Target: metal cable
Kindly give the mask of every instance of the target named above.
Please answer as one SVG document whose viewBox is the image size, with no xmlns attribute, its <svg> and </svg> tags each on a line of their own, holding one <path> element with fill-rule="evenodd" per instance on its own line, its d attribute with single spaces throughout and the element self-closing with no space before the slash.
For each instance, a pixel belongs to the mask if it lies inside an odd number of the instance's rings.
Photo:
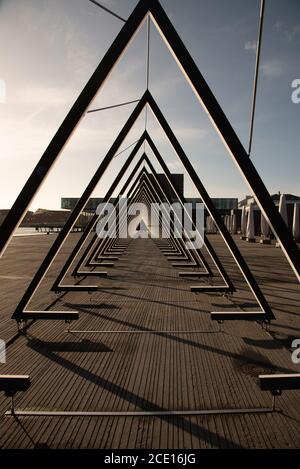
<svg viewBox="0 0 300 469">
<path fill-rule="evenodd" d="M 87 113 L 91 113 L 101 111 L 115 108 L 131 104 L 136 103 L 140 101 L 140 99 L 139 99 L 131 101 L 122 103 L 109 106 L 108 106 L 101 108 L 94 109 L 87 111 Z"/>
<path fill-rule="evenodd" d="M 120 155 L 133 146 L 137 143 L 138 143 L 139 140 L 138 140 L 134 142 L 130 145 L 115 155 L 114 158 L 115 158 Z"/>
<path fill-rule="evenodd" d="M 259 67 L 260 59 L 261 47 L 263 28 L 264 18 L 265 4 L 265 0 L 261 0 L 260 16 L 259 29 L 257 46 L 256 61 L 254 81 L 252 103 L 251 118 L 249 136 L 249 141 L 248 154 L 250 158 L 252 146 L 253 136 L 254 124 L 256 104 L 257 88 L 258 83 Z"/>
<path fill-rule="evenodd" d="M 127 20 L 123 18 L 106 7 L 101 4 L 95 0 L 88 0 L 93 3 L 108 13 L 120 20 L 124 22 L 128 21 Z"/>
<path fill-rule="evenodd" d="M 150 89 L 149 88 L 150 65 L 150 15 L 148 15 L 147 20 L 147 52 L 146 71 L 146 90 Z M 147 130 L 148 114 L 148 106 L 146 103 L 145 110 L 145 131 Z M 144 153 L 146 146 L 146 142 L 144 142 Z"/>
</svg>

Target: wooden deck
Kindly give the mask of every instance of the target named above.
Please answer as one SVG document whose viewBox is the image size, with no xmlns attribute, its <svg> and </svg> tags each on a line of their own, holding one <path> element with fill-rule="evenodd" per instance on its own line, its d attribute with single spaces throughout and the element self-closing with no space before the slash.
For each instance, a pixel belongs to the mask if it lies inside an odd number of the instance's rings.
<svg viewBox="0 0 300 469">
<path fill-rule="evenodd" d="M 202 284 L 204 280 L 179 278 L 178 272 L 163 255 L 152 240 L 133 240 L 126 252 L 109 272 L 108 279 L 88 278 L 80 283 L 99 284 L 99 291 L 91 294 L 74 292 L 58 296 L 48 291 L 78 235 L 72 234 L 61 254 L 52 266 L 30 306 L 34 308 L 79 311 L 80 320 L 72 324 L 72 329 L 98 331 L 90 333 L 67 333 L 63 322 L 36 321 L 29 329 L 26 336 L 16 337 L 16 324 L 9 317 L 54 238 L 50 236 L 14 238 L 0 264 L 1 315 L 0 338 L 8 342 L 7 365 L 0 365 L 0 373 L 30 374 L 33 384 L 27 392 L 16 397 L 17 409 L 122 412 L 271 407 L 271 396 L 259 390 L 257 376 L 262 373 L 299 371 L 299 365 L 292 364 L 290 351 L 286 347 L 294 337 L 300 338 L 299 287 L 280 250 L 272 246 L 251 245 L 237 241 L 271 304 L 277 319 L 271 326 L 271 334 L 255 322 L 226 323 L 222 329 L 210 320 L 210 311 L 257 310 L 257 306 L 239 272 L 217 235 L 211 237 L 219 256 L 238 288 L 233 297 L 190 293 L 190 285 Z M 68 448 L 300 448 L 300 391 L 284 392 L 276 404 L 282 412 L 260 414 L 197 416 L 29 417 L 16 418 L 3 416 L 9 405 L 8 399 L 0 395 L 0 448 L 31 448 L 35 447 Z M 213 283 L 220 284 L 218 277 Z"/>
</svg>

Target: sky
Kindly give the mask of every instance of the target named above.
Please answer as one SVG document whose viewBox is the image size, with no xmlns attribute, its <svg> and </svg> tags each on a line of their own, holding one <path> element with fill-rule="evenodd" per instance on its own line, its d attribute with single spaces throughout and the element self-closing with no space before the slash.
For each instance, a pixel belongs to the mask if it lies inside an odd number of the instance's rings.
<svg viewBox="0 0 300 469">
<path fill-rule="evenodd" d="M 10 208 L 62 121 L 123 25 L 120 21 L 86 0 L 0 0 L 0 209 Z M 252 153 L 251 157 L 270 193 L 278 192 L 300 194 L 300 104 L 294 104 L 291 99 L 293 80 L 300 78 L 300 0 L 266 0 L 266 5 Z M 161 0 L 162 5 L 206 80 L 244 146 L 248 148 L 248 140 L 260 0 Z M 155 28 L 151 22 L 150 33 L 150 73 L 149 88 L 193 165 L 211 197 L 243 197 L 250 192 L 231 158 Z M 61 197 L 79 197 L 134 108 L 135 104 L 119 108 L 85 115 L 61 153 L 57 162 L 31 205 L 32 211 L 38 208 L 59 209 Z M 147 31 L 144 25 L 91 104 L 90 109 L 106 106 L 141 98 L 146 86 L 146 59 Z M 173 172 L 185 172 L 152 114 L 148 113 L 147 129 Z M 93 195 L 103 196 L 129 154 L 129 150 L 114 159 Z M 101 0 L 104 4 L 126 19 L 137 4 L 137 0 Z M 143 113 L 120 148 L 125 148 L 138 139 L 145 127 L 145 118 Z M 189 178 L 185 173 L 185 195 L 189 197 L 198 195 Z"/>
</svg>

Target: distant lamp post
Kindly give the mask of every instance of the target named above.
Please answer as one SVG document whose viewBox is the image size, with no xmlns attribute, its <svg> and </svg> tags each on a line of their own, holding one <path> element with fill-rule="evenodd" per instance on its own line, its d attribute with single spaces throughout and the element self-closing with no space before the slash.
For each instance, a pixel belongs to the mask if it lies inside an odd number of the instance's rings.
<svg viewBox="0 0 300 469">
<path fill-rule="evenodd" d="M 280 196 L 279 207 L 279 212 L 284 221 L 287 226 L 288 224 L 288 222 L 287 207 L 285 194 L 281 194 Z"/>
<path fill-rule="evenodd" d="M 254 205 L 252 202 L 249 206 L 248 217 L 247 221 L 246 238 L 247 242 L 251 243 L 255 243 L 255 235 L 254 216 Z"/>
<path fill-rule="evenodd" d="M 299 203 L 295 203 L 294 205 L 293 222 L 293 236 L 296 242 L 299 242 L 300 240 L 300 205 Z"/>
<path fill-rule="evenodd" d="M 283 220 L 288 227 L 288 220 L 287 207 L 285 194 L 281 194 L 280 196 L 279 207 L 279 212 Z M 277 248 L 280 247 L 280 243 L 278 242 L 276 242 L 276 246 Z"/>
<path fill-rule="evenodd" d="M 232 234 L 236 234 L 237 230 L 237 222 L 236 215 L 234 214 L 232 214 Z"/>
<path fill-rule="evenodd" d="M 244 206 L 242 207 L 241 220 L 241 234 L 240 239 L 245 240 L 246 238 L 246 230 L 247 222 L 246 207 Z"/>
</svg>

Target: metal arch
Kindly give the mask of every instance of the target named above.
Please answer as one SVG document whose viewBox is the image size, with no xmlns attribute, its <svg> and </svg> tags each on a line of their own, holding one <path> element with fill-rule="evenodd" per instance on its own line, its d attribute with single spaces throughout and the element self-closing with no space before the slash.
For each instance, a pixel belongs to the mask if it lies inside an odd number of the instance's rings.
<svg viewBox="0 0 300 469">
<path fill-rule="evenodd" d="M 152 194 L 152 200 L 158 200 L 153 195 L 153 191 L 155 192 L 156 196 L 160 198 L 160 201 L 165 200 L 170 203 L 168 197 L 160 186 L 160 184 L 157 178 L 157 175 L 153 167 L 151 169 L 153 172 L 152 176 L 154 177 L 155 181 L 149 178 L 149 175 L 146 171 L 146 177 L 148 181 L 148 184 L 144 181 L 145 177 L 144 175 L 141 185 L 146 185 L 147 194 L 150 191 L 149 184 L 152 188 L 151 192 Z M 228 284 L 225 279 L 222 275 L 221 271 L 220 274 L 223 279 L 226 286 L 217 286 L 217 285 L 209 287 L 203 286 L 197 287 L 198 291 L 222 291 L 224 292 L 229 291 L 233 291 L 234 289 L 230 280 Z M 186 250 L 182 240 L 176 240 L 178 241 L 182 241 L 183 248 Z M 181 202 L 180 202 L 183 209 L 185 210 L 185 208 Z M 157 192 L 157 191 L 161 192 L 160 197 Z M 140 182 L 138 181 L 134 184 L 136 185 Z M 139 186 L 135 189 L 138 190 Z M 155 182 L 155 188 L 154 184 Z"/>
<path fill-rule="evenodd" d="M 97 246 L 93 250 L 88 260 L 86 265 L 91 265 L 92 260 L 97 257 L 100 249 L 102 240 L 99 240 L 95 234 L 93 239 L 81 259 L 78 265 L 82 265 L 88 254 L 90 250 L 91 251 L 93 244 L 97 242 Z M 188 257 L 193 256 L 192 262 L 193 261 L 195 266 L 199 266 L 199 259 L 205 269 L 207 274 L 210 274 L 211 272 L 203 256 L 200 251 L 196 253 L 192 252 L 188 253 Z M 151 164 L 149 159 L 145 153 L 143 156 L 143 161 L 147 163 L 149 167 L 151 167 L 152 172 L 155 173 L 155 171 Z M 142 158 L 137 164 L 135 170 L 139 164 L 142 164 Z M 134 173 L 134 171 L 130 177 L 131 179 Z M 123 189 L 122 191 L 119 193 L 123 193 Z"/>
<path fill-rule="evenodd" d="M 102 248 L 101 252 L 105 255 L 106 251 L 112 246 L 117 243 L 115 239 L 101 239 L 100 245 L 101 244 L 100 248 Z M 84 259 L 85 259 L 92 247 L 89 242 L 89 245 L 85 252 L 83 256 L 83 261 L 80 262 L 76 267 L 74 273 L 73 271 L 73 275 L 84 275 L 84 272 L 79 270 L 83 264 Z M 96 262 L 92 263 L 86 263 L 86 266 L 90 266 L 93 267 L 97 266 L 101 267 L 101 261 L 97 263 Z M 119 202 L 117 199 L 114 203 L 115 207 L 119 207 Z M 143 168 L 137 178 L 138 179 L 140 178 L 142 173 L 146 171 Z M 125 185 L 126 186 L 131 182 L 128 180 Z M 76 252 L 71 255 L 73 258 L 75 254 L 76 256 Z M 99 217 L 96 217 L 95 223 L 96 223 Z M 140 161 L 144 158 L 142 157 Z M 103 252 L 104 250 L 105 248 L 105 252 Z M 58 288 L 62 288 L 64 287 L 60 287 Z M 120 195 L 122 192 L 121 190 Z"/>
<path fill-rule="evenodd" d="M 83 265 L 84 261 L 88 255 L 92 248 L 95 243 L 98 239 L 96 235 L 93 236 L 93 237 L 81 258 L 77 264 L 76 267 L 73 272 L 73 275 L 76 274 L 77 269 L 78 269 Z M 139 165 L 147 158 L 145 154 L 142 157 L 135 167 L 130 176 L 130 178 L 132 178 L 136 171 Z M 93 218 L 92 223 L 86 229 L 90 232 L 95 224 L 97 220 L 98 217 L 95 215 Z M 80 247 L 76 247 L 72 253 L 73 258 L 75 258 L 76 254 L 75 250 L 79 251 Z M 126 188 L 127 185 L 127 181 L 126 183 L 123 187 L 120 192 L 120 194 L 123 194 Z M 94 257 L 94 253 L 98 249 L 98 245 L 93 251 L 91 257 L 90 255 L 90 259 Z M 144 143 L 144 138 L 146 134 L 145 135 L 145 131 L 143 134 L 143 141 Z M 105 196 L 104 202 L 106 201 L 106 197 Z M 129 184 L 131 182 L 129 181 L 128 181 Z M 129 157 L 130 159 L 131 161 L 131 157 Z"/>
<path fill-rule="evenodd" d="M 71 263 L 74 259 L 81 246 L 88 235 L 87 231 L 91 231 L 97 220 L 97 216 L 94 215 L 90 223 L 87 227 L 86 230 L 82 236 L 83 239 L 78 241 L 78 242 L 70 256 L 72 258 L 70 263 L 68 260 L 68 266 L 63 268 L 63 274 L 59 276 L 58 280 L 53 284 L 52 290 L 59 290 L 59 284 L 65 274 L 67 269 Z M 206 237 L 205 242 L 207 246 L 208 251 L 221 275 L 227 278 L 226 284 L 231 284 L 229 278 L 226 274 L 226 271 L 224 270 L 207 238 Z M 146 137 L 149 142 L 152 146 L 152 148 L 159 162 L 163 168 L 164 172 L 168 174 L 169 181 L 171 181 L 171 174 L 168 169 L 150 137 L 148 133 L 144 132 L 141 138 Z M 73 275 L 75 274 L 82 265 L 93 245 L 97 239 L 97 237 L 95 234 L 93 238 L 89 244 L 79 262 L 74 270 Z M 201 255 L 199 251 L 201 262 L 205 264 L 205 259 Z M 93 252 L 88 262 L 89 263 L 95 254 L 96 248 Z M 139 140 L 138 146 L 139 148 L 141 144 L 141 140 Z M 128 167 L 129 161 L 126 161 L 126 168 Z M 210 269 L 209 268 L 206 263 L 206 270 Z M 172 182 L 173 191 L 175 189 Z M 132 160 L 131 155 L 128 159 Z M 103 201 L 106 202 L 106 196 Z M 115 183 L 114 188 L 117 187 Z M 113 192 L 109 190 L 110 194 Z M 135 148 L 133 151 L 135 152 Z"/>
<path fill-rule="evenodd" d="M 106 240 L 99 240 L 95 234 L 92 240 L 82 257 L 79 263 L 76 268 L 74 273 L 76 273 L 77 269 L 83 265 L 85 259 L 93 247 L 94 239 L 98 241 L 96 248 L 94 248 L 91 256 L 89 257 L 92 259 L 98 256 L 103 243 Z M 130 184 L 132 179 L 137 171 L 140 165 L 144 162 L 148 163 L 148 165 L 152 165 L 151 164 L 147 156 L 148 155 L 143 154 L 130 176 L 130 180 L 127 180 L 119 195 L 123 194 L 128 184 Z M 132 191 L 135 187 L 142 175 L 146 170 L 142 168 L 134 183 L 132 187 L 128 193 L 128 197 L 132 197 L 131 196 Z M 91 263 L 89 262 L 85 265 L 89 266 L 93 266 L 97 265 L 101 266 L 101 264 Z M 194 263 L 195 267 L 200 265 L 196 261 L 197 259 L 194 255 Z M 180 252 L 183 253 L 184 249 L 184 245 L 182 248 L 179 247 Z M 186 257 L 188 257 L 192 254 L 186 252 Z M 118 205 L 118 201 L 115 201 L 115 205 Z M 109 240 L 112 244 L 114 240 Z M 178 242 L 181 240 L 177 240 Z M 100 246 L 97 245 L 100 244 Z M 201 261 L 201 256 L 200 259 Z"/>
<path fill-rule="evenodd" d="M 232 238 L 225 226 L 220 216 L 214 206 L 209 196 L 194 169 L 167 122 L 149 91 L 146 91 L 146 100 L 164 131 L 174 149 L 194 183 L 200 195 L 210 214 L 214 220 L 226 244 L 234 258 L 263 312 L 265 312 L 265 319 L 275 319 L 272 311 L 259 288 L 253 276 Z M 151 147 L 151 141 L 148 137 L 148 142 Z M 152 150 L 154 150 L 154 146 L 152 144 Z"/>
<path fill-rule="evenodd" d="M 213 286 L 209 287 L 200 286 L 198 287 L 190 287 L 192 288 L 196 288 L 200 292 L 205 290 L 205 289 L 209 291 L 216 291 L 231 292 L 235 291 L 235 289 L 229 277 L 224 269 L 219 270 L 220 261 L 218 259 L 216 255 L 215 255 L 218 261 L 216 265 L 217 269 L 218 269 L 219 273 L 223 280 L 225 285 L 222 286 L 218 285 Z M 149 183 L 157 194 L 157 190 L 162 191 L 163 195 L 167 200 L 170 203 L 167 196 L 166 195 L 163 191 L 164 190 L 160 187 L 159 182 L 156 176 L 156 174 L 154 174 L 155 178 L 156 188 L 153 186 L 153 182 L 148 176 L 147 178 Z M 185 212 L 185 208 L 182 202 L 178 199 L 180 204 Z"/>
<path fill-rule="evenodd" d="M 153 20 L 176 59 L 198 98 L 211 119 L 246 181 L 263 213 L 281 244 L 283 250 L 299 281 L 300 279 L 300 268 L 299 251 L 253 164 L 249 159 L 245 150 L 196 65 L 161 6 L 157 0 L 141 0 L 120 32 L 53 138 L 3 223 L 0 241 L 0 252 L 2 253 L 14 231 L 20 222 L 31 200 L 45 178 L 52 165 L 83 115 L 87 107 L 108 76 L 117 61 L 123 53 L 147 14 L 150 13 Z M 222 222 L 218 227 L 227 244 L 238 263 L 247 281 L 258 300 L 263 310 L 269 311 L 269 318 L 274 317 L 251 273 Z M 188 160 L 188 164 L 192 169 L 192 180 L 200 184 L 197 176 Z M 41 270 L 29 288 L 32 292 L 33 283 L 38 287 Z M 19 305 L 23 305 L 28 295 L 25 294 Z M 45 269 L 44 262 L 40 268 Z"/>
<path fill-rule="evenodd" d="M 178 198 L 183 202 L 186 200 L 180 196 L 174 185 L 171 174 L 158 151 L 154 143 L 146 130 L 144 134 L 154 154 L 162 167 L 164 172 L 167 176 L 169 182 L 172 188 L 175 192 Z M 231 281 L 213 249 L 207 237 L 205 235 L 205 245 L 217 269 L 221 275 L 224 279 L 225 283 L 232 286 Z M 92 245 L 96 242 L 98 236 L 94 235 L 94 236 L 88 247 L 78 263 L 74 273 L 76 272 L 76 269 L 80 268 L 87 256 L 89 251 L 92 249 Z M 91 259 L 95 256 L 96 248 L 92 253 L 87 263 L 91 262 Z M 201 263 L 206 262 L 202 255 L 201 257 Z M 209 267 L 206 263 L 206 269 Z M 96 218 L 94 222 L 96 224 Z"/>
<path fill-rule="evenodd" d="M 148 103 L 155 116 L 160 124 L 174 149 L 194 183 L 203 201 L 216 224 L 226 244 L 234 258 L 249 286 L 265 314 L 265 319 L 273 319 L 274 316 L 268 304 L 258 286 L 252 274 L 213 204 L 209 196 L 175 136 L 149 91 L 146 91 L 141 100 L 137 105 L 96 172 L 84 193 L 74 209 L 62 230 L 59 234 L 20 302 L 12 318 L 21 318 L 27 305 L 36 289 L 50 266 L 61 247 L 65 239 L 86 203 L 92 191 L 108 166 L 114 155 L 134 123 L 146 103 Z"/>
<path fill-rule="evenodd" d="M 229 277 L 208 240 L 206 236 L 204 238 L 204 243 L 218 271 L 229 291 L 234 291 L 235 289 Z M 184 197 L 179 194 L 176 190 L 172 176 L 170 172 L 163 161 L 162 157 L 157 150 L 157 154 L 155 155 L 160 163 L 163 165 L 163 170 L 167 170 L 166 176 L 169 183 L 171 187 L 175 193 L 180 204 L 184 211 L 186 212 L 184 205 L 185 201 Z M 152 173 L 155 178 L 156 186 L 157 190 L 161 191 L 168 202 L 171 203 L 166 194 L 163 190 L 158 180 L 156 171 L 147 156 L 147 162 Z M 147 133 L 147 140 L 149 144 L 152 143 L 155 150 L 156 148 L 149 135 Z M 194 224 L 193 223 L 193 227 L 196 228 Z M 152 182 L 150 179 L 150 185 Z M 184 250 L 185 248 L 184 244 L 183 246 Z"/>
<path fill-rule="evenodd" d="M 173 181 L 171 174 L 154 144 L 148 133 L 146 131 L 145 135 L 147 140 L 152 147 L 154 152 L 155 156 L 162 167 L 167 176 L 167 178 L 171 187 L 176 194 L 179 200 L 183 203 L 185 202 L 185 199 L 178 194 Z M 230 279 L 209 242 L 208 238 L 205 236 L 204 243 L 215 265 L 221 276 L 226 284 L 231 286 L 232 292 L 234 289 L 232 283 Z M 82 266 L 85 260 L 89 253 L 92 249 L 93 244 L 98 240 L 98 244 L 102 244 L 101 243 L 95 234 L 93 237 L 77 265 L 73 273 L 73 276 L 78 269 Z M 96 246 L 93 250 L 86 265 L 91 265 L 92 260 L 96 255 L 96 253 L 100 246 Z M 198 254 L 202 263 L 204 263 L 207 271 L 210 267 L 208 266 L 205 262 L 205 258 L 201 255 L 201 251 L 199 250 Z M 153 173 L 156 173 L 150 162 L 146 156 L 148 165 L 150 166 Z M 95 216 L 93 221 L 93 225 L 96 223 L 97 217 Z M 73 259 L 75 257 L 74 252 L 71 255 Z M 89 226 L 89 230 L 91 230 L 93 226 Z"/>
<path fill-rule="evenodd" d="M 56 159 L 79 122 L 96 93 L 100 89 L 115 65 L 122 55 L 146 17 L 150 13 L 152 19 L 187 79 L 200 102 L 206 111 L 253 194 L 262 212 L 278 239 L 287 259 L 300 282 L 300 269 L 299 250 L 288 230 L 251 160 L 247 157 L 247 153 L 201 73 L 160 4 L 158 0 L 140 0 L 95 71 L 69 112 L 38 163 L 2 224 L 0 242 L 0 256 L 3 253 L 14 231 L 21 221 L 29 204 L 41 185 Z"/>
<path fill-rule="evenodd" d="M 55 281 L 51 289 L 53 291 L 59 291 L 61 288 L 60 284 L 66 274 L 68 270 L 75 258 L 79 250 L 95 225 L 98 217 L 95 213 L 77 243 L 65 264 L 59 275 Z M 144 132 L 123 166 L 103 200 L 104 203 L 108 201 L 112 194 L 140 148 L 145 138 L 145 132 Z M 90 251 L 93 243 L 95 239 L 98 239 L 96 235 L 94 235 L 93 240 L 89 244 L 83 256 L 84 258 L 77 265 L 75 269 L 73 274 L 75 274 L 82 265 L 84 260 L 87 255 L 87 251 Z M 139 164 L 141 164 L 143 159 L 146 157 L 143 155 L 140 160 L 136 167 L 137 168 Z M 126 187 L 126 183 L 120 192 L 120 194 L 123 193 Z"/>
</svg>

